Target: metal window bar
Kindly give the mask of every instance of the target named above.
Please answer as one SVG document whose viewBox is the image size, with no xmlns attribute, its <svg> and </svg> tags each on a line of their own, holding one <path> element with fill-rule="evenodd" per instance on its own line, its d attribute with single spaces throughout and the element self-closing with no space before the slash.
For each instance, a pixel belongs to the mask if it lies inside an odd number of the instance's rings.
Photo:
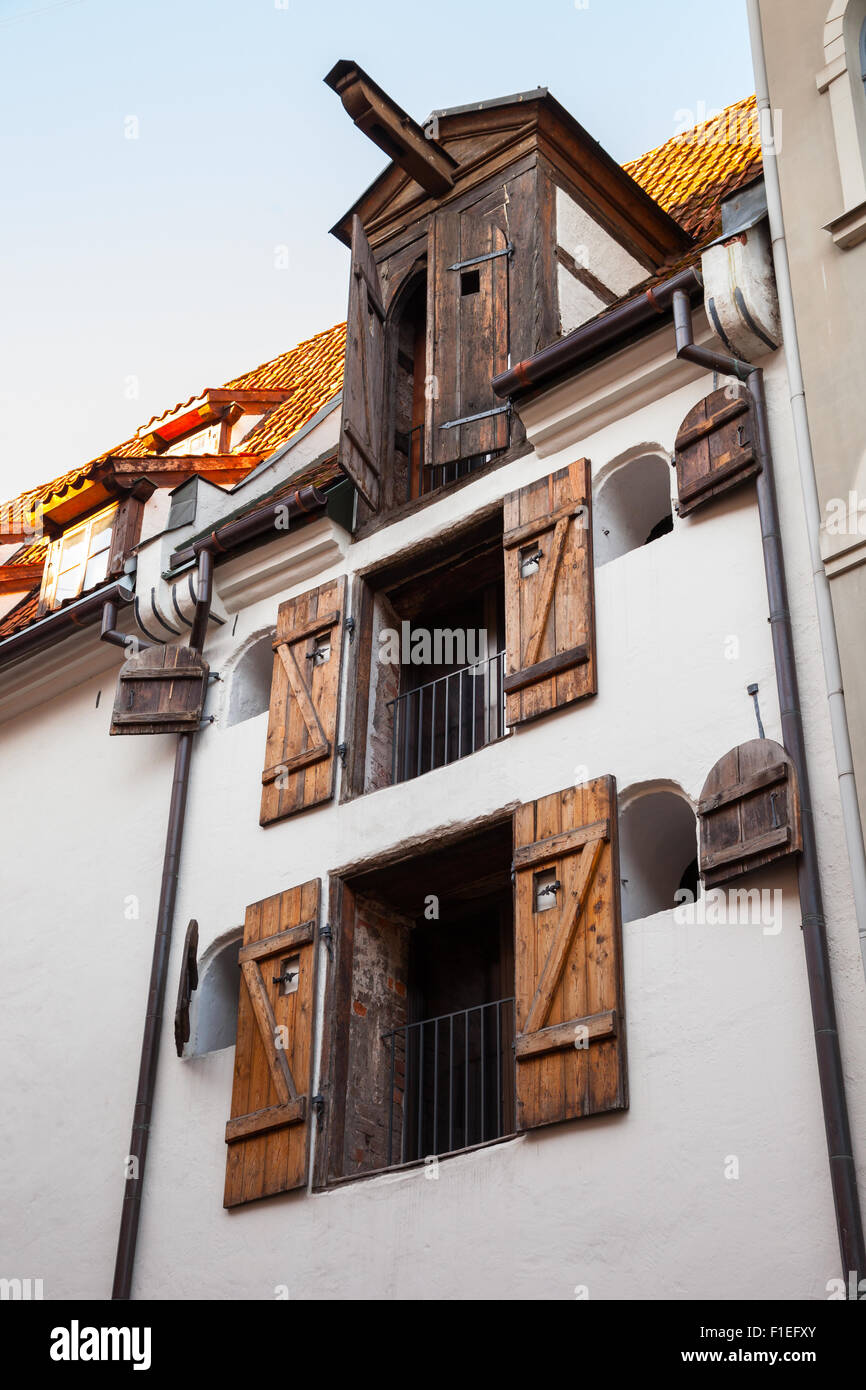
<svg viewBox="0 0 866 1390">
<path fill-rule="evenodd" d="M 425 462 L 425 426 L 421 424 L 413 428 L 402 438 L 407 440 L 406 501 L 431 493 L 439 488 L 447 486 L 472 473 L 502 453 L 505 449 L 500 449 L 456 459 L 440 464 L 429 464 Z"/>
<path fill-rule="evenodd" d="M 435 768 L 447 765 L 501 737 L 506 732 L 504 688 L 504 650 L 481 661 L 469 665 L 401 694 L 387 702 L 392 718 L 392 783 L 409 780 Z"/>
<path fill-rule="evenodd" d="M 387 1070 L 390 1088 L 387 1163 L 391 1166 L 458 1150 L 510 1134 L 514 1109 L 514 997 L 510 997 L 409 1024 L 382 1034 L 382 1041 L 389 1050 Z"/>
</svg>

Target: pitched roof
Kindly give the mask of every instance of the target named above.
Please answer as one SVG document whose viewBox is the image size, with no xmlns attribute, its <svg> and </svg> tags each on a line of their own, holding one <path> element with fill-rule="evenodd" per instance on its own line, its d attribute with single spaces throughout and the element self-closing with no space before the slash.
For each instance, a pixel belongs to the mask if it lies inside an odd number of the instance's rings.
<svg viewBox="0 0 866 1390">
<path fill-rule="evenodd" d="M 623 166 L 636 182 L 701 245 L 720 229 L 720 200 L 760 174 L 761 154 L 755 97 L 751 95 Z M 227 389 L 290 389 L 292 396 L 269 411 L 232 452 L 271 455 L 317 414 L 341 390 L 346 324 L 341 322 L 224 384 Z M 28 490 L 6 506 L 30 514 L 35 506 L 84 483 L 108 457 L 137 457 L 150 453 L 144 428 L 134 437 L 48 483 Z M 38 590 L 33 591 L 0 620 L 0 639 L 28 625 L 34 619 Z M 38 558 L 28 545 L 5 563 L 23 563 Z M 665 275 L 696 256 L 694 252 L 662 269 Z M 164 415 L 172 415 L 181 406 L 173 406 Z"/>
</svg>

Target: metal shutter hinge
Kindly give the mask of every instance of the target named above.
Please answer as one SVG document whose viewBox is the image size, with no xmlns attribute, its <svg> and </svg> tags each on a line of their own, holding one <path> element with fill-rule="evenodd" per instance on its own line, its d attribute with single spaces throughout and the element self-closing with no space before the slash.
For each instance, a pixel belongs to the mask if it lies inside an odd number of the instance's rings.
<svg viewBox="0 0 866 1390">
<path fill-rule="evenodd" d="M 348 744 L 345 742 L 341 742 L 336 747 L 336 751 L 343 765 L 345 768 L 348 749 Z"/>
<path fill-rule="evenodd" d="M 318 936 L 320 941 L 324 942 L 328 953 L 329 959 L 333 960 L 333 933 L 329 922 L 319 927 Z"/>
<path fill-rule="evenodd" d="M 325 1097 L 320 1093 L 318 1093 L 311 1098 L 311 1106 L 316 1116 L 317 1129 L 321 1129 L 324 1115 L 325 1103 Z"/>
</svg>

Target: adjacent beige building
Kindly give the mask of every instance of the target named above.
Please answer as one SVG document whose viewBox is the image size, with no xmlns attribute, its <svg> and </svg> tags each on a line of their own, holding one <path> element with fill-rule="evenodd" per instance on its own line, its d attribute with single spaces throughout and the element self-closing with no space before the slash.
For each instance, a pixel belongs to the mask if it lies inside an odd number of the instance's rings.
<svg viewBox="0 0 866 1390">
<path fill-rule="evenodd" d="M 764 132 L 774 137 L 812 454 L 820 509 L 820 553 L 830 584 L 861 816 L 866 812 L 866 423 L 866 312 L 866 89 L 863 75 L 866 64 L 866 0 L 810 0 L 759 0 L 771 113 Z"/>
</svg>

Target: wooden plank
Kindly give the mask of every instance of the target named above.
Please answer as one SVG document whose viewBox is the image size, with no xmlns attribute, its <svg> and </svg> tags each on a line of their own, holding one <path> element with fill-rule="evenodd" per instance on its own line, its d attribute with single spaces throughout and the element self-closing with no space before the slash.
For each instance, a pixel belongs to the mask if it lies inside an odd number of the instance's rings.
<svg viewBox="0 0 866 1390">
<path fill-rule="evenodd" d="M 733 801 L 738 800 L 762 788 L 776 784 L 788 778 L 788 765 L 783 762 L 777 762 L 752 774 L 751 776 L 717 792 L 699 802 L 697 809 L 699 815 L 705 815 Z"/>
<path fill-rule="evenodd" d="M 522 546 L 555 527 L 562 519 L 569 519 L 580 514 L 587 505 L 585 497 L 567 501 L 564 505 L 557 507 L 549 514 L 540 516 L 525 524 L 504 532 L 502 543 L 505 550 L 518 546 Z"/>
<path fill-rule="evenodd" d="M 557 654 L 520 671 L 504 677 L 503 688 L 506 694 L 521 690 L 537 682 L 586 663 L 590 660 L 590 653 L 587 644 L 582 645 Z"/>
<path fill-rule="evenodd" d="M 244 414 L 258 414 L 260 407 L 263 413 L 288 400 L 294 393 L 294 388 L 250 388 L 244 389 L 222 388 L 207 388 L 205 394 L 210 404 L 217 407 L 233 405 L 239 406 Z"/>
<path fill-rule="evenodd" d="M 297 1099 L 297 1093 L 284 1050 L 275 1046 L 276 1024 L 273 1009 L 256 959 L 242 962 L 242 976 L 249 992 L 265 1053 L 276 1089 L 283 1103 Z"/>
<path fill-rule="evenodd" d="M 274 650 L 278 650 L 281 646 L 302 641 L 310 637 L 318 635 L 339 623 L 342 617 L 341 610 L 329 610 L 316 615 L 305 623 L 293 624 L 290 629 L 279 632 L 272 645 Z"/>
<path fill-rule="evenodd" d="M 758 471 L 758 465 L 751 447 L 721 455 L 712 472 L 697 478 L 682 487 L 679 494 L 681 502 L 690 502 L 694 498 L 730 479 L 737 474 L 750 475 Z"/>
<path fill-rule="evenodd" d="M 449 192 L 454 183 L 457 164 L 453 157 L 433 139 L 354 62 L 343 60 L 334 67 L 324 80 L 339 95 L 344 107 L 356 125 L 397 164 L 429 193 L 438 196 Z"/>
<path fill-rule="evenodd" d="M 701 868 L 709 869 L 733 861 L 751 858 L 772 848 L 788 844 L 791 838 L 791 828 L 785 825 L 752 838 L 741 841 L 701 857 Z"/>
<path fill-rule="evenodd" d="M 749 411 L 749 402 L 745 397 L 741 396 L 731 401 L 726 400 L 708 410 L 704 418 L 685 428 L 681 428 L 677 435 L 676 444 L 678 448 L 683 449 L 705 438 L 732 420 Z"/>
<path fill-rule="evenodd" d="M 227 1122 L 225 1133 L 225 1143 L 232 1144 L 255 1135 L 263 1134 L 278 1128 L 303 1122 L 306 1117 L 306 1097 L 300 1097 L 296 1100 L 285 1104 L 268 1107 Z"/>
<path fill-rule="evenodd" d="M 610 820 L 606 819 L 563 831 L 547 838 L 542 838 L 515 849 L 513 862 L 516 870 L 528 869 L 539 863 L 547 863 L 554 859 L 574 853 L 590 842 L 597 840 L 610 840 Z"/>
<path fill-rule="evenodd" d="M 312 942 L 314 938 L 315 921 L 311 919 L 298 925 L 277 933 L 263 941 L 256 942 L 241 948 L 239 952 L 239 964 L 249 961 L 260 960 L 295 949 Z"/>
<path fill-rule="evenodd" d="M 570 1019 L 532 1033 L 518 1035 L 515 1039 L 515 1054 L 518 1062 L 531 1057 L 567 1048 L 574 1048 L 576 1040 L 585 1037 L 588 1042 L 616 1036 L 616 1013 L 614 1009 L 599 1014 Z"/>
</svg>

